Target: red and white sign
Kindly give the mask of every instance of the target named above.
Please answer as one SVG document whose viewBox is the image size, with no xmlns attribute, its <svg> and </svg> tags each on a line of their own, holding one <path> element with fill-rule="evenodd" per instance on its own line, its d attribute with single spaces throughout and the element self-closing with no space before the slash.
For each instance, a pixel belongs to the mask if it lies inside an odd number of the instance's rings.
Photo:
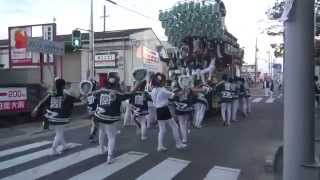
<svg viewBox="0 0 320 180">
<path fill-rule="evenodd" d="M 17 28 L 19 27 L 15 28 L 9 28 L 10 48 L 10 56 L 11 54 L 10 62 L 11 66 L 32 65 L 32 53 L 27 51 L 28 38 L 32 36 L 32 28 L 30 27 Z"/>
<path fill-rule="evenodd" d="M 157 69 L 157 71 L 160 67 L 160 62 L 159 53 L 146 47 L 139 47 L 137 50 L 137 57 L 143 59 L 143 62 L 144 66 L 153 69 Z"/>
<path fill-rule="evenodd" d="M 27 106 L 27 92 L 26 88 L 0 88 L 0 112 L 3 111 L 13 112 L 26 110 Z"/>
</svg>

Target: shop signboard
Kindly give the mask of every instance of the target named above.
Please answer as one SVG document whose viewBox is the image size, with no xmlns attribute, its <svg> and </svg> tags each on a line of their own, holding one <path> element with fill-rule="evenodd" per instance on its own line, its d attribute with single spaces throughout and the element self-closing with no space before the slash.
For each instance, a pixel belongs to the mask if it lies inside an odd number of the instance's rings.
<svg viewBox="0 0 320 180">
<path fill-rule="evenodd" d="M 113 52 L 97 52 L 95 55 L 95 67 L 98 68 L 115 68 L 117 64 L 116 65 L 117 57 L 117 53 Z"/>
<path fill-rule="evenodd" d="M 34 38 L 30 38 L 28 41 L 27 46 L 27 51 L 36 52 L 47 54 L 50 54 L 63 56 L 65 52 L 64 45 L 64 43 L 62 42 L 58 42 L 47 40 L 38 39 Z"/>
<path fill-rule="evenodd" d="M 161 63 L 160 62 L 159 53 L 156 51 L 155 51 L 143 46 L 144 47 L 139 47 L 137 52 L 137 56 L 138 58 L 142 58 L 144 67 L 155 71 L 159 71 Z"/>
<path fill-rule="evenodd" d="M 9 28 L 9 38 L 10 42 L 9 46 L 10 60 L 10 64 L 11 66 L 32 65 L 32 53 L 27 51 L 27 44 L 28 40 L 32 35 L 32 29 L 31 25 L 26 27 L 15 27 Z"/>
<path fill-rule="evenodd" d="M 11 88 L 0 88 L 0 112 L 21 112 L 26 110 L 27 108 L 27 88 L 9 87 Z"/>
</svg>

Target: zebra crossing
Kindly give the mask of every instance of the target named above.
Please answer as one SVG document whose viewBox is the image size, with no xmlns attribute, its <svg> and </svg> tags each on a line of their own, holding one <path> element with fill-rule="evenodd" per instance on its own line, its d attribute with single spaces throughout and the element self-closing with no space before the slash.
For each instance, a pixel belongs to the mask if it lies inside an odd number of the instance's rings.
<svg viewBox="0 0 320 180">
<path fill-rule="evenodd" d="M 261 103 L 270 104 L 274 103 L 278 100 L 280 100 L 283 96 L 284 95 L 280 94 L 272 97 L 264 97 L 266 96 L 260 97 L 251 97 L 251 102 L 254 103 Z"/>
<path fill-rule="evenodd" d="M 65 155 L 61 155 L 51 161 L 49 157 L 49 162 L 44 162 L 41 164 L 37 164 L 32 167 L 18 171 L 14 171 L 14 174 L 4 175 L 2 174 L 7 170 L 42 158 L 50 156 L 51 149 L 47 146 L 52 142 L 46 141 L 42 141 L 12 148 L 10 149 L 0 151 L 0 180 L 27 180 L 44 179 L 51 174 L 63 171 L 72 166 L 75 166 L 80 163 L 84 163 L 90 159 L 99 156 L 101 153 L 100 148 L 96 147 L 89 147 L 85 149 L 81 149 L 82 144 L 73 143 L 69 143 L 70 152 Z M 144 158 L 151 155 L 147 153 L 130 151 L 116 157 L 114 163 L 110 164 L 104 162 L 100 164 L 89 167 L 85 170 L 71 177 L 64 178 L 62 179 L 77 180 L 85 180 L 92 179 L 96 180 L 105 179 L 117 172 L 123 171 L 131 165 L 138 163 L 143 163 Z M 176 177 L 178 174 L 183 173 L 185 168 L 189 166 L 193 162 L 186 160 L 170 157 L 160 161 L 155 166 L 150 168 L 134 179 L 139 180 L 170 180 Z M 218 166 L 213 166 L 208 172 L 204 180 L 238 180 L 241 170 Z M 38 151 L 29 151 L 34 149 Z M 1 158 L 7 159 L 2 161 Z M 10 157 L 9 159 L 5 157 Z"/>
</svg>

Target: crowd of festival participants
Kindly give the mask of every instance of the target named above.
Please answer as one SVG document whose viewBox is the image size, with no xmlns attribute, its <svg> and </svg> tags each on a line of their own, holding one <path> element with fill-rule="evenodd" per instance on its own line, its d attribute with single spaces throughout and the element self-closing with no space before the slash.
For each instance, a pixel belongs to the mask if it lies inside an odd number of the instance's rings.
<svg viewBox="0 0 320 180">
<path fill-rule="evenodd" d="M 120 78 L 115 74 L 110 74 L 105 83 L 99 87 L 95 81 L 84 81 L 80 84 L 81 96 L 77 99 L 66 88 L 66 81 L 58 77 L 55 81 L 55 91 L 47 95 L 36 107 L 31 115 L 35 117 L 42 112 L 47 122 L 55 129 L 55 135 L 52 146 L 52 154 L 57 155 L 69 148 L 65 141 L 64 134 L 64 128 L 66 124 L 70 123 L 73 105 L 79 99 L 86 102 L 92 122 L 92 126 L 90 132 L 90 141 L 98 136 L 99 145 L 101 149 L 101 153 L 107 155 L 107 162 L 111 164 L 114 160 L 114 153 L 118 132 L 118 123 L 122 118 L 121 104 L 125 101 L 129 101 L 128 113 L 131 114 L 136 126 L 141 132 L 138 137 L 142 140 L 146 140 L 148 127 L 150 126 L 151 116 L 150 111 L 155 110 L 158 129 L 157 151 L 166 151 L 164 139 L 167 126 L 170 126 L 175 144 L 177 149 L 186 149 L 188 145 L 188 137 L 192 128 L 202 128 L 204 119 L 211 102 L 208 100 L 213 94 L 219 96 L 221 105 L 221 114 L 223 126 L 228 127 L 234 122 L 239 122 L 238 114 L 242 114 L 245 118 L 251 111 L 251 107 L 249 99 L 250 95 L 248 83 L 242 78 L 223 75 L 222 80 L 214 85 L 205 83 L 200 80 L 196 80 L 191 76 L 181 76 L 172 82 L 170 86 L 166 86 L 166 76 L 160 73 L 152 75 L 148 83 L 145 79 L 136 81 L 133 88 L 130 92 L 122 92 L 120 86 Z M 58 150 L 58 146 L 62 146 L 62 150 Z M 205 69 L 202 73 L 206 73 Z"/>
</svg>

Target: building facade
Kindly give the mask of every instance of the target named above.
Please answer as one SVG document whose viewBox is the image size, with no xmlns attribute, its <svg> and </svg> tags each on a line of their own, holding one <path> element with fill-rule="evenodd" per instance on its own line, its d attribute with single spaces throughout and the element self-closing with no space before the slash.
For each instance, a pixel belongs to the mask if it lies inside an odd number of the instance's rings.
<svg viewBox="0 0 320 180">
<path fill-rule="evenodd" d="M 112 72 L 116 72 L 119 74 L 121 82 L 128 86 L 133 86 L 133 81 L 132 74 L 135 69 L 144 67 L 148 69 L 150 74 L 158 72 L 164 72 L 166 64 L 160 61 L 159 54 L 157 50 L 161 48 L 162 44 L 151 28 L 141 28 L 139 29 L 133 29 L 104 32 L 95 32 L 95 78 L 98 82 L 103 77 Z M 53 81 L 54 77 L 61 77 L 72 84 L 73 87 L 77 89 L 80 81 L 88 78 L 89 62 L 89 58 L 90 54 L 89 50 L 89 33 L 82 34 L 82 50 L 75 51 L 72 47 L 72 35 L 57 35 L 55 41 L 65 42 L 65 55 L 62 57 L 54 57 L 52 62 L 46 61 L 46 54 L 44 64 L 38 67 L 40 56 L 38 53 L 33 53 L 32 58 L 37 66 L 31 67 L 9 69 L 9 59 L 8 40 L 0 40 L 0 63 L 2 66 L 0 70 L 0 81 L 5 84 L 15 83 L 32 84 L 43 84 L 49 86 Z"/>
</svg>

